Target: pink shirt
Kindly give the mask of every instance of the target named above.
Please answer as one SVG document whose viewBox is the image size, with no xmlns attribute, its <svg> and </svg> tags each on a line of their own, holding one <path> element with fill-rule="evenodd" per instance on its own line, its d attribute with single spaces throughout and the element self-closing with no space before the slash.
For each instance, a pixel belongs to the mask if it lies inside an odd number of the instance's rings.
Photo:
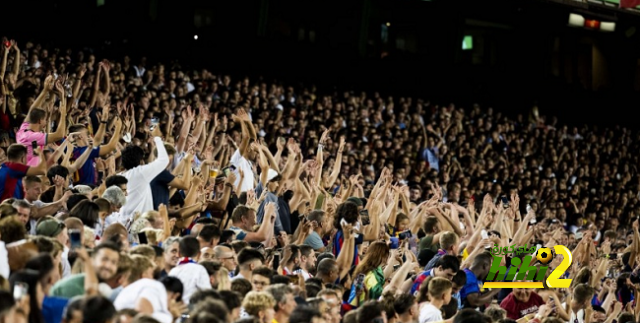
<svg viewBox="0 0 640 323">
<path fill-rule="evenodd" d="M 37 166 L 40 161 L 39 156 L 33 156 L 32 141 L 36 141 L 38 146 L 42 149 L 46 144 L 47 138 L 47 134 L 43 132 L 36 132 L 29 129 L 29 122 L 24 122 L 16 134 L 16 138 L 17 142 L 27 147 L 27 166 Z"/>
</svg>

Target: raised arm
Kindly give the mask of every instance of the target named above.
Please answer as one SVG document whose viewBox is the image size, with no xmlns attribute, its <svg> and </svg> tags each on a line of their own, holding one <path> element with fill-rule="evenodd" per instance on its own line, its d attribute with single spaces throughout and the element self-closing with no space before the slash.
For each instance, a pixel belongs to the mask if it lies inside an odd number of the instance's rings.
<svg viewBox="0 0 640 323">
<path fill-rule="evenodd" d="M 56 82 L 55 87 L 57 94 L 59 95 L 60 101 L 59 111 L 60 115 L 60 120 L 55 132 L 47 134 L 46 139 L 47 137 L 47 143 L 53 143 L 58 141 L 62 139 L 66 133 L 66 98 L 63 86 L 62 86 L 61 82 Z"/>
<path fill-rule="evenodd" d="M 340 173 L 343 153 L 344 148 L 345 144 L 345 139 L 342 135 L 340 138 L 340 142 L 335 162 L 334 161 L 333 169 L 327 180 L 327 181 L 323 187 L 328 188 L 332 187 L 336 180 L 337 180 Z"/>
<path fill-rule="evenodd" d="M 273 235 L 273 231 L 277 214 L 276 214 L 275 210 L 276 206 L 274 202 L 270 202 L 265 205 L 264 211 L 265 215 L 263 221 L 260 226 L 257 232 L 246 232 L 245 236 L 244 241 L 251 242 L 262 242 L 266 241 L 270 234 Z"/>
<path fill-rule="evenodd" d="M 31 123 L 30 118 L 29 120 L 30 111 L 35 108 L 41 108 L 45 102 L 47 98 L 54 90 L 55 80 L 53 76 L 49 74 L 44 81 L 44 85 L 42 90 L 36 99 L 31 106 L 27 114 L 25 121 Z"/>
<path fill-rule="evenodd" d="M 116 117 L 115 129 L 111 137 L 109 142 L 105 145 L 100 146 L 100 156 L 104 156 L 114 151 L 117 147 L 118 143 L 120 139 L 122 128 L 122 120 L 118 117 Z M 160 146 L 162 146 L 162 150 L 164 150 L 166 155 L 166 150 L 164 149 L 164 145 L 160 139 Z M 159 141 L 154 139 L 157 147 Z M 167 164 L 165 164 L 165 168 L 168 163 L 168 156 L 167 158 Z M 158 152 L 160 152 L 160 147 L 158 147 Z M 157 132 L 161 135 L 159 131 Z M 157 155 L 160 156 L 160 153 Z M 160 127 L 156 127 L 156 129 L 158 128 Z"/>
<path fill-rule="evenodd" d="M 30 176 L 35 175 L 46 175 L 47 169 L 47 161 L 43 158 L 39 158 L 40 162 L 39 163 L 36 167 L 29 167 L 26 173 L 26 175 Z M 36 147 L 33 151 L 38 156 L 43 156 L 40 147 Z"/>
<path fill-rule="evenodd" d="M 90 156 L 93 149 L 93 143 L 89 142 L 88 146 L 86 148 L 83 152 L 71 165 L 67 167 L 69 171 L 70 174 L 72 174 L 82 167 L 87 160 L 89 156 Z M 71 151 L 74 149 L 71 147 L 67 148 Z"/>
</svg>

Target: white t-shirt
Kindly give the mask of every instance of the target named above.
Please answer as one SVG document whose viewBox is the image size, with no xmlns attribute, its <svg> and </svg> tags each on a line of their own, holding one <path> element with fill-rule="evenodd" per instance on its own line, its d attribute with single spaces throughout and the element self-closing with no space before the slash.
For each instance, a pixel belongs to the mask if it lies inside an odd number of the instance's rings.
<svg viewBox="0 0 640 323">
<path fill-rule="evenodd" d="M 173 276 L 180 279 L 183 285 L 183 301 L 185 304 L 189 304 L 189 300 L 192 294 L 201 289 L 210 289 L 212 288 L 209 276 L 206 270 L 202 265 L 195 263 L 186 263 L 175 267 L 169 272 L 169 276 Z"/>
<path fill-rule="evenodd" d="M 423 303 L 420 307 L 419 319 L 419 323 L 436 322 L 441 321 L 443 320 L 441 310 L 429 303 Z"/>
<path fill-rule="evenodd" d="M 122 207 L 120 212 L 127 217 L 131 218 L 135 212 L 143 213 L 147 211 L 154 210 L 153 203 L 153 196 L 149 183 L 168 166 L 169 160 L 164 144 L 161 138 L 155 136 L 154 141 L 158 151 L 158 158 L 149 164 L 141 165 L 119 174 L 128 179 L 128 193 L 127 202 Z"/>
<path fill-rule="evenodd" d="M 254 183 L 254 173 L 250 162 L 244 157 L 240 154 L 240 150 L 236 148 L 236 150 L 230 159 L 230 163 L 236 167 L 234 173 L 236 176 L 236 180 L 234 183 L 234 187 L 237 187 L 240 180 L 239 170 L 242 170 L 244 175 L 243 181 L 241 187 L 241 192 L 236 192 L 239 194 L 251 190 L 255 188 Z"/>
<path fill-rule="evenodd" d="M 144 298 L 152 305 L 154 312 L 152 316 L 162 323 L 172 323 L 172 316 L 168 309 L 168 301 L 166 289 L 162 283 L 152 279 L 143 278 L 138 280 L 124 288 L 118 295 L 113 304 L 116 310 L 129 309 L 134 309 L 140 298 Z"/>
</svg>

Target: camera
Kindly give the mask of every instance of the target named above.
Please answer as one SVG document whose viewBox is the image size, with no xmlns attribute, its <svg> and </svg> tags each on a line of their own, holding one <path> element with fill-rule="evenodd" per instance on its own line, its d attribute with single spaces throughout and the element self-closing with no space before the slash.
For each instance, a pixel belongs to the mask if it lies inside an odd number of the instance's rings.
<svg viewBox="0 0 640 323">
<path fill-rule="evenodd" d="M 400 233 L 399 232 L 398 239 L 400 240 L 404 240 L 410 238 L 412 234 L 411 231 L 408 230 Z"/>
</svg>

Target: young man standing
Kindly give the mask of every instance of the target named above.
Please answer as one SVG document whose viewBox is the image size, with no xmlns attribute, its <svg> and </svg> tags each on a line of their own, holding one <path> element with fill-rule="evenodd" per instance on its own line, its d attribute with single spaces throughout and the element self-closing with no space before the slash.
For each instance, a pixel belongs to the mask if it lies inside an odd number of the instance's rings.
<svg viewBox="0 0 640 323">
<path fill-rule="evenodd" d="M 24 194 L 22 178 L 26 176 L 39 175 L 45 175 L 47 170 L 46 166 L 46 162 L 44 159 L 40 160 L 36 167 L 29 167 L 26 162 L 28 153 L 27 147 L 19 144 L 13 144 L 7 148 L 7 162 L 2 163 L 0 166 L 0 202 L 13 197 L 18 199 L 22 199 Z M 40 147 L 35 149 L 34 154 L 41 155 Z"/>
</svg>

